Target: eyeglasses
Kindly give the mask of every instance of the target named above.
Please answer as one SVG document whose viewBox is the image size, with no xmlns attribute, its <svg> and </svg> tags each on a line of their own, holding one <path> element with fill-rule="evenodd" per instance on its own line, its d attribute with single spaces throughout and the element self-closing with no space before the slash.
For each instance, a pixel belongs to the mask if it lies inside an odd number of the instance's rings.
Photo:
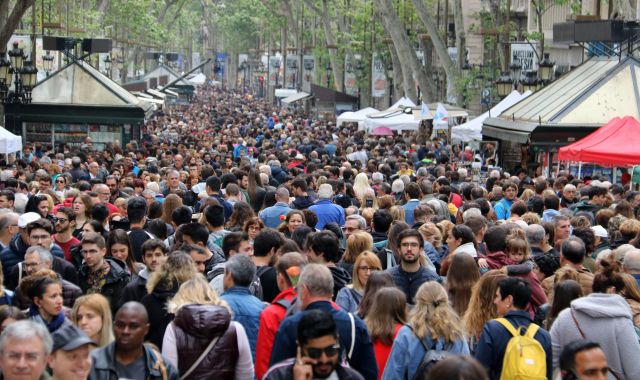
<svg viewBox="0 0 640 380">
<path fill-rule="evenodd" d="M 341 228 L 343 229 L 341 230 L 348 232 L 352 232 L 360 229 L 355 227 L 349 227 L 345 226 Z"/>
<path fill-rule="evenodd" d="M 34 235 L 36 236 L 31 236 L 29 237 L 30 241 L 36 242 L 39 241 L 43 241 L 49 239 L 50 239 L 50 235 Z"/>
<path fill-rule="evenodd" d="M 324 348 L 306 348 L 307 356 L 312 359 L 319 359 L 323 353 L 328 357 L 332 357 L 338 354 L 340 350 L 340 344 L 335 344 Z"/>
<path fill-rule="evenodd" d="M 419 243 L 409 242 L 403 242 L 405 243 L 401 243 L 401 247 L 408 247 L 415 248 L 420 246 L 420 244 Z"/>
<path fill-rule="evenodd" d="M 64 218 L 56 218 L 54 217 L 52 221 L 55 223 L 59 222 L 61 223 L 65 223 L 70 219 Z"/>
</svg>

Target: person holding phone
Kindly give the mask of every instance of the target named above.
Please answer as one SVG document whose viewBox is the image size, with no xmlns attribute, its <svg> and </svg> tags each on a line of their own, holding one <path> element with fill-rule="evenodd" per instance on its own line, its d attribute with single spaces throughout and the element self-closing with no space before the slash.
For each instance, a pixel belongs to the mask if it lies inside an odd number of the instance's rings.
<svg viewBox="0 0 640 380">
<path fill-rule="evenodd" d="M 364 379 L 357 371 L 342 364 L 341 356 L 343 350 L 338 339 L 336 324 L 331 314 L 322 310 L 315 309 L 304 312 L 299 322 L 297 332 L 297 350 L 296 357 L 285 360 L 272 366 L 263 377 L 264 380 L 274 380 L 289 379 L 300 380 L 323 379 L 357 380 Z"/>
</svg>

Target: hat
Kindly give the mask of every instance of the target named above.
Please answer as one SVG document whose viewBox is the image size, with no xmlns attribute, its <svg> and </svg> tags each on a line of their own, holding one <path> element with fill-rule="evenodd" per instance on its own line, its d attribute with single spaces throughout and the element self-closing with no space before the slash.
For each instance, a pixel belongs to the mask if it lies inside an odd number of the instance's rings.
<svg viewBox="0 0 640 380">
<path fill-rule="evenodd" d="M 305 158 L 302 154 L 298 153 L 295 157 L 296 160 L 303 160 Z"/>
<path fill-rule="evenodd" d="M 25 228 L 28 224 L 38 220 L 42 218 L 40 214 L 33 212 L 29 212 L 19 216 L 18 223 L 18 227 L 23 228 Z"/>
<path fill-rule="evenodd" d="M 66 324 L 59 328 L 52 334 L 53 342 L 53 352 L 61 349 L 65 351 L 71 351 L 88 344 L 96 345 L 96 343 L 91 339 L 81 330 L 73 324 Z"/>
<path fill-rule="evenodd" d="M 599 225 L 594 225 L 596 226 L 591 227 L 592 232 L 593 230 L 594 235 L 603 238 L 608 238 L 608 234 L 607 230 L 603 227 Z"/>
</svg>

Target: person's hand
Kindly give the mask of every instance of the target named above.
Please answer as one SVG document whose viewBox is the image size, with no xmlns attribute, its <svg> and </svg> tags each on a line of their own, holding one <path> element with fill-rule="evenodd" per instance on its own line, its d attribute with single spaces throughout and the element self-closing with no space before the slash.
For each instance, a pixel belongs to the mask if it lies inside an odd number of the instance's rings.
<svg viewBox="0 0 640 380">
<path fill-rule="evenodd" d="M 488 263 L 486 259 L 482 258 L 480 258 L 477 263 L 478 263 L 479 268 L 484 269 L 489 269 Z"/>
<path fill-rule="evenodd" d="M 306 357 L 301 356 L 301 349 L 298 345 L 297 349 L 297 353 L 295 363 L 293 369 L 293 380 L 311 380 L 313 377 L 313 372 L 312 365 L 316 363 L 313 359 Z"/>
</svg>

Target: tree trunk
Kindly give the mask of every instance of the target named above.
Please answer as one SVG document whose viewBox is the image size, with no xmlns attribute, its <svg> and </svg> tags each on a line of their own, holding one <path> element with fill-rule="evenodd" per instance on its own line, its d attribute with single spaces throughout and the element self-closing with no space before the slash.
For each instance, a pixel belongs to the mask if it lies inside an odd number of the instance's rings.
<svg viewBox="0 0 640 380">
<path fill-rule="evenodd" d="M 631 5 L 628 0 L 609 0 L 613 2 L 613 10 L 614 14 L 617 13 L 617 19 L 628 20 L 633 20 L 636 14 L 636 13 Z"/>
<path fill-rule="evenodd" d="M 453 9 L 455 29 L 456 39 L 456 46 L 458 54 L 458 63 L 457 67 L 459 72 L 461 72 L 466 56 L 466 36 L 463 17 L 462 6 L 462 0 L 453 0 Z"/>
<path fill-rule="evenodd" d="M 422 0 L 412 0 L 415 6 L 417 12 L 420 19 L 427 29 L 433 43 L 434 48 L 447 77 L 447 97 L 458 99 L 457 88 L 453 85 L 457 80 L 459 71 L 455 67 L 450 57 L 445 43 L 439 34 L 436 22 Z M 458 52 L 458 60 L 460 60 L 460 52 Z"/>
<path fill-rule="evenodd" d="M 489 14 L 490 14 L 492 25 L 502 25 L 501 19 L 500 4 L 501 0 L 490 0 L 489 2 L 490 10 Z M 496 49 L 498 53 L 498 59 L 501 70 L 507 70 L 508 64 L 509 66 L 510 57 L 506 57 L 504 49 L 501 48 L 499 35 L 496 35 Z"/>
<path fill-rule="evenodd" d="M 396 50 L 394 46 L 390 44 L 389 47 L 393 68 L 394 68 L 393 73 L 393 93 L 394 99 L 390 100 L 393 102 L 409 93 L 410 89 L 411 88 L 415 87 L 412 79 L 410 75 L 404 75 L 400 61 Z"/>
<path fill-rule="evenodd" d="M 339 62 L 338 49 L 328 49 L 334 79 L 333 84 L 335 89 L 340 90 L 343 88 L 343 77 L 342 75 L 343 69 Z M 322 13 L 321 18 L 323 23 L 327 45 L 336 46 L 336 42 L 333 33 L 333 29 L 331 25 L 331 21 L 329 15 L 327 0 L 322 0 Z"/>
<path fill-rule="evenodd" d="M 0 0 L 0 50 L 4 51 L 7 44 L 25 12 L 33 5 L 35 0 L 18 0 L 9 15 L 9 0 Z"/>
<path fill-rule="evenodd" d="M 417 77 L 418 84 L 423 92 L 434 87 L 430 84 L 424 71 L 419 62 L 415 53 L 412 48 L 405 31 L 393 7 L 391 0 L 375 0 L 379 14 L 383 21 L 383 25 L 393 41 L 399 59 L 402 64 L 402 71 L 412 83 L 410 87 L 405 89 L 405 96 L 416 102 L 418 101 L 414 75 Z"/>
</svg>

